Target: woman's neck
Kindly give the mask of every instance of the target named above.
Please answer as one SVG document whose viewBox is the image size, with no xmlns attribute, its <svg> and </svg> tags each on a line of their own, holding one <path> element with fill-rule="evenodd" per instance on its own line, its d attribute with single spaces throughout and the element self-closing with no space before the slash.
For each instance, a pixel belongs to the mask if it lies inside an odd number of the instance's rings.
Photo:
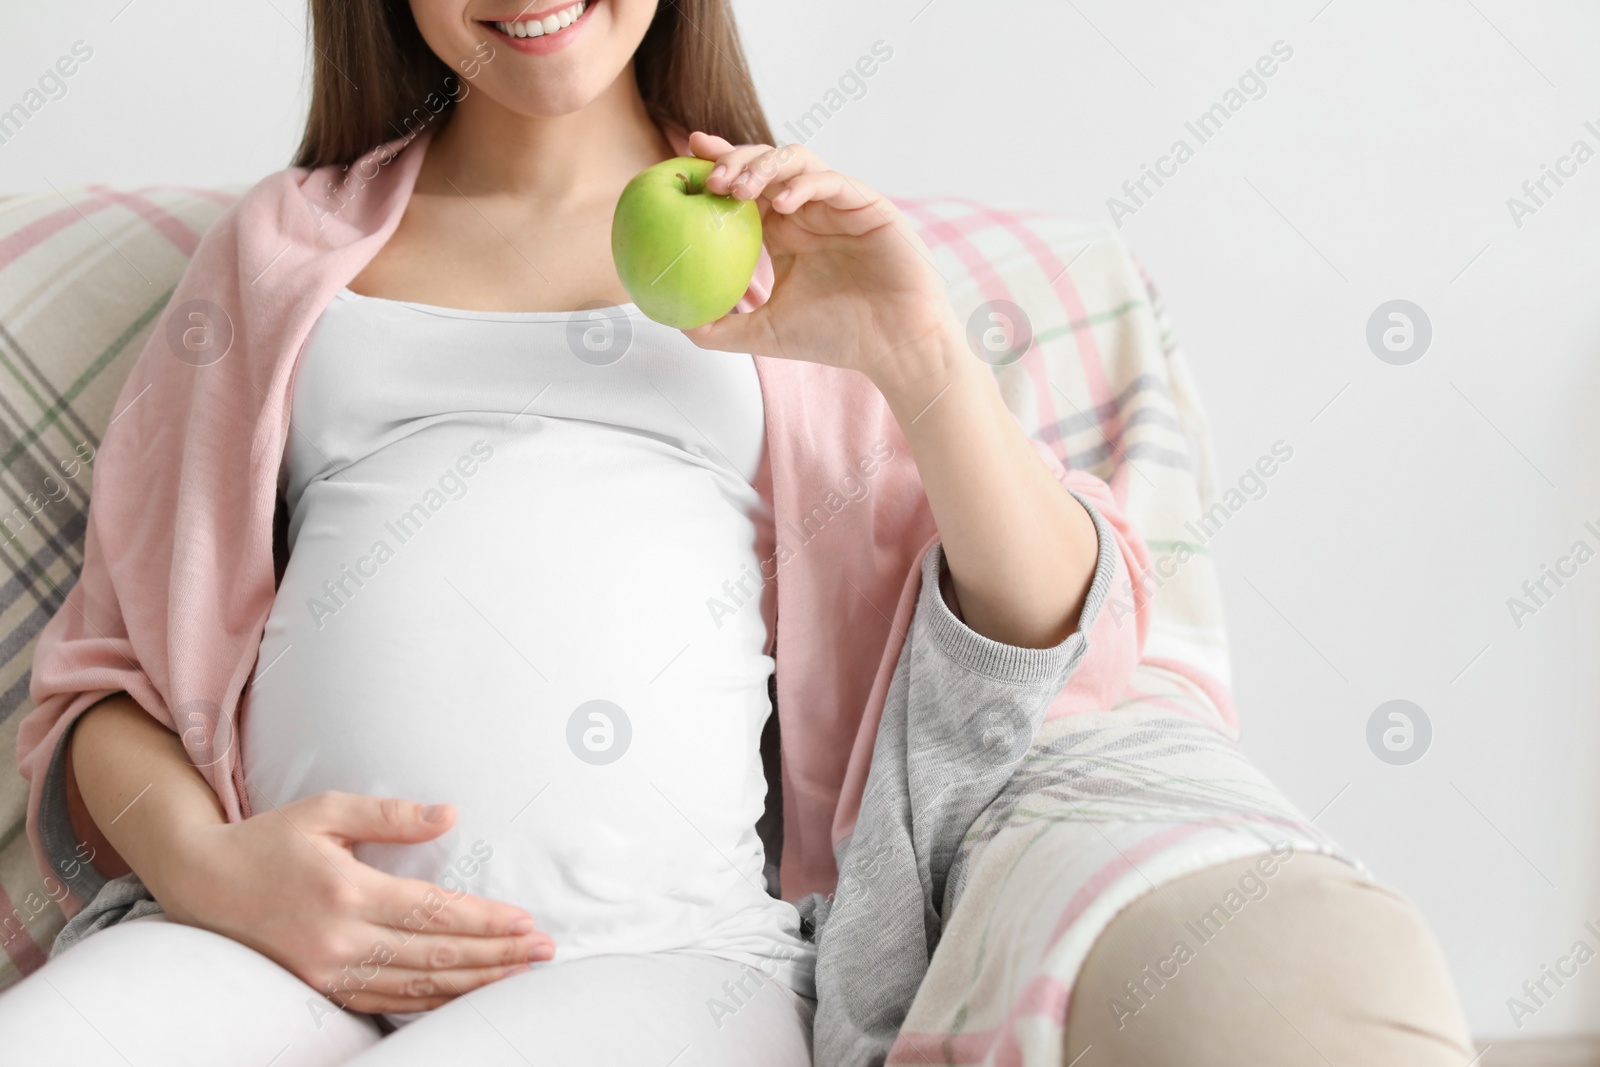
<svg viewBox="0 0 1600 1067">
<path fill-rule="evenodd" d="M 630 65 L 602 95 L 579 111 L 555 117 L 529 116 L 507 109 L 482 92 L 471 92 L 459 103 L 445 128 L 433 138 L 418 183 L 420 189 L 476 196 L 510 195 L 553 208 L 586 200 L 596 190 L 615 192 L 640 170 L 673 154 L 670 144 L 648 115 Z"/>
</svg>

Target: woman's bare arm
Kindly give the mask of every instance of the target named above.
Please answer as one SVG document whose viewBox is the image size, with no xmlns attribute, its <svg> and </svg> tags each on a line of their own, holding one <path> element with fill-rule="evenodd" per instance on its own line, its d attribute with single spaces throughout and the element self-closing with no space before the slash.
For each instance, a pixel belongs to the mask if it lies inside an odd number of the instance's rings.
<svg viewBox="0 0 1600 1067">
<path fill-rule="evenodd" d="M 173 855 L 172 838 L 186 830 L 225 823 L 222 807 L 198 769 L 189 761 L 178 736 L 148 714 L 127 693 L 118 693 L 90 707 L 74 726 L 68 753 L 68 805 L 74 837 L 92 848 L 96 870 L 108 877 L 118 877 L 133 868 L 162 903 L 164 895 L 155 889 L 162 881 L 162 868 Z"/>
<path fill-rule="evenodd" d="M 115 874 L 122 861 L 138 874 L 170 919 L 230 936 L 280 963 L 340 1006 L 367 1012 L 424 1011 L 554 955 L 554 944 L 521 907 L 445 891 L 432 883 L 392 876 L 357 861 L 351 849 L 359 841 L 420 842 L 438 837 L 454 823 L 449 805 L 424 806 L 411 801 L 326 791 L 230 824 L 209 785 L 188 759 L 179 738 L 143 711 L 126 693 L 95 704 L 76 725 L 69 749 L 69 766 L 81 804 L 72 824 L 80 840 L 96 848 L 95 863 L 102 874 Z"/>
</svg>

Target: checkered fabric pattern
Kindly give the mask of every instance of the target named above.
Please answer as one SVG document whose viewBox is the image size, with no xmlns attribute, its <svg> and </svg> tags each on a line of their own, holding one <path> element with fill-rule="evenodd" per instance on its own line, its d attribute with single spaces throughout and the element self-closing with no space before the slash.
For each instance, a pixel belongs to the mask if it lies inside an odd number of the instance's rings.
<svg viewBox="0 0 1600 1067">
<path fill-rule="evenodd" d="M 926 241 L 976 349 L 985 354 L 1018 421 L 1067 465 L 1105 479 L 1156 559 L 1173 561 L 1149 587 L 1150 630 L 1146 657 L 1119 707 L 1055 722 L 1038 741 L 1031 770 L 1057 784 L 1044 796 L 1009 794 L 972 830 L 959 871 L 961 907 L 894 1060 L 960 1063 L 1054 1063 L 1073 975 L 1088 944 L 1132 891 L 1128 855 L 1165 878 L 1285 836 L 1330 849 L 1236 753 L 1225 635 L 1212 560 L 1193 523 L 1215 499 L 1213 471 L 1203 411 L 1153 285 L 1112 232 L 1049 215 L 1001 212 L 964 200 L 899 201 Z M 8 578 L 0 605 L 6 638 L 0 660 L 0 738 L 14 748 L 17 724 L 31 706 L 27 691 L 34 640 L 75 580 L 81 560 L 95 449 L 115 419 L 119 390 L 205 229 L 243 192 L 165 187 L 124 192 L 92 188 L 0 201 L 0 469 Z M 62 891 L 36 870 L 23 830 L 26 788 L 9 759 L 0 770 L 0 989 L 41 965 L 64 919 L 55 903 Z M 960 934 L 992 913 L 1011 915 L 1000 927 L 1029 946 L 1000 954 Z M 1001 868 L 1021 863 L 1052 871 L 1055 889 L 1021 900 Z M 1059 784 L 1063 776 L 1082 782 L 1111 775 L 1123 785 L 1121 800 L 1090 803 Z M 973 984 L 995 957 L 1013 960 L 1011 972 Z M 1132 589 L 1119 592 L 1127 626 L 1135 603 Z M 1095 754 L 1110 742 L 1120 754 L 1112 761 Z M 1039 818 L 1058 828 L 1039 836 Z"/>
<path fill-rule="evenodd" d="M 0 605 L 0 745 L 8 754 L 0 769 L 0 988 L 41 965 L 64 918 L 56 904 L 64 889 L 38 872 L 23 829 L 28 792 L 13 760 L 18 724 L 33 705 L 27 693 L 35 639 L 74 583 L 81 565 L 94 455 L 115 414 L 112 409 L 130 369 L 159 318 L 201 235 L 242 190 L 145 189 L 128 192 L 92 188 L 0 200 L 0 457 L 0 522 L 7 575 Z"/>
</svg>

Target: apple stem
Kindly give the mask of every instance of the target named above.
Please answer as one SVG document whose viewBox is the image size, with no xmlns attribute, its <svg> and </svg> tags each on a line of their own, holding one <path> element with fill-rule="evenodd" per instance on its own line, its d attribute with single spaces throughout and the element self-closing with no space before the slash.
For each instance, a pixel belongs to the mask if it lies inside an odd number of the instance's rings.
<svg viewBox="0 0 1600 1067">
<path fill-rule="evenodd" d="M 679 171 L 675 176 L 679 178 L 684 184 L 685 192 L 690 195 L 697 194 L 700 190 L 689 176 Z"/>
</svg>

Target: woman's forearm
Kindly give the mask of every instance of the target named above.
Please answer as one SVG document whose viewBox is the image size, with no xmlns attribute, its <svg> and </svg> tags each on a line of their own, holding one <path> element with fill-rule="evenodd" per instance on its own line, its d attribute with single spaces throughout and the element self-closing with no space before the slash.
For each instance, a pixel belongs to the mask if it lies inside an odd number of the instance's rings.
<svg viewBox="0 0 1600 1067">
<path fill-rule="evenodd" d="M 112 877 L 133 869 L 163 904 L 164 879 L 176 846 L 188 830 L 225 823 L 224 811 L 211 788 L 186 755 L 180 738 L 143 710 L 127 693 L 119 693 L 91 707 L 74 727 L 68 754 L 68 800 L 75 835 L 94 849 L 94 865 L 101 874 Z"/>
<path fill-rule="evenodd" d="M 910 444 L 943 545 L 961 614 L 969 628 L 996 641 L 1022 647 L 1052 647 L 1074 630 L 1098 560 L 1097 533 L 1087 510 L 1052 476 L 1012 416 L 988 370 L 971 354 L 954 326 L 905 358 L 903 376 L 876 381 Z"/>
</svg>

